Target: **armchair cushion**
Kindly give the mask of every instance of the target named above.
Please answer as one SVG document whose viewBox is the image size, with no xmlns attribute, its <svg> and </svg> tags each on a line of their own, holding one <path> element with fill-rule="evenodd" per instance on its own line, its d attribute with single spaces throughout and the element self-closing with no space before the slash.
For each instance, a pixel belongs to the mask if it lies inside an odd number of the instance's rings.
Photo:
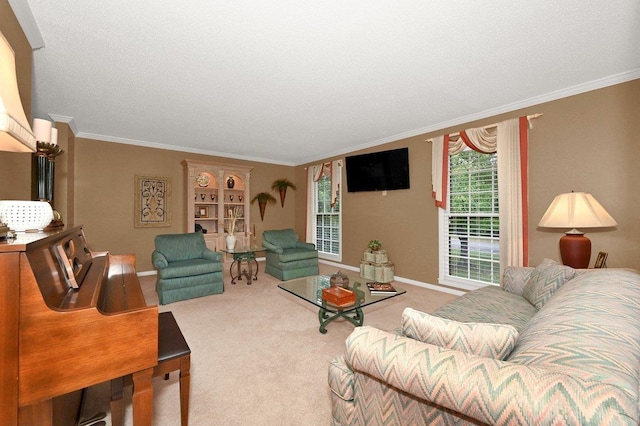
<svg viewBox="0 0 640 426">
<path fill-rule="evenodd" d="M 157 271 L 160 278 L 171 278 L 191 276 L 207 274 L 217 272 L 221 272 L 223 269 L 221 262 L 207 261 L 209 259 L 202 258 L 194 259 L 172 262 L 170 267 L 161 268 Z"/>
<path fill-rule="evenodd" d="M 572 279 L 576 273 L 574 269 L 570 267 L 561 265 L 550 259 L 544 259 L 542 263 L 535 268 L 530 274 L 522 291 L 522 296 L 526 299 L 539 310 L 563 284 Z"/>
<path fill-rule="evenodd" d="M 513 326 L 499 324 L 477 323 L 465 323 L 432 316 L 428 314 L 407 307 L 402 316 L 402 335 L 430 344 L 488 358 L 504 360 L 514 349 L 518 336 L 518 332 Z"/>
<path fill-rule="evenodd" d="M 171 262 L 180 261 L 197 258 L 202 258 L 205 251 L 208 250 L 202 233 L 189 233 L 187 234 L 175 234 L 157 235 L 155 238 L 155 249 L 163 255 L 169 263 Z"/>
<path fill-rule="evenodd" d="M 284 250 L 288 249 L 295 248 L 298 242 L 298 238 L 293 229 L 283 229 L 281 230 L 271 230 L 263 232 L 263 239 L 272 245 Z"/>
</svg>

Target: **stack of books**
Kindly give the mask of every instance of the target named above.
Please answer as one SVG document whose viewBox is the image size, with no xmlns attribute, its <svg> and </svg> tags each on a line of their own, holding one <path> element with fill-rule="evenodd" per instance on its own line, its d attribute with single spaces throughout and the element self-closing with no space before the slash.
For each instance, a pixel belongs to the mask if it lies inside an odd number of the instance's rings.
<svg viewBox="0 0 640 426">
<path fill-rule="evenodd" d="M 392 294 L 397 292 L 393 285 L 389 283 L 371 282 L 367 282 L 367 286 L 371 294 Z"/>
</svg>

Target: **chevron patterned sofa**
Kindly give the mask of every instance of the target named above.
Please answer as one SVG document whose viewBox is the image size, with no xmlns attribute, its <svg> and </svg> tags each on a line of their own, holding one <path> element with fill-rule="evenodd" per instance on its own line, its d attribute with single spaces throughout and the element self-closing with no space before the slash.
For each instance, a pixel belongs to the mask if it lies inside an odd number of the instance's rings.
<svg viewBox="0 0 640 426">
<path fill-rule="evenodd" d="M 346 353 L 333 359 L 329 366 L 329 383 L 331 391 L 333 425 L 440 425 L 481 424 L 504 425 L 637 425 L 640 421 L 640 276 L 636 271 L 613 269 L 577 271 L 546 260 L 536 268 L 506 268 L 501 287 L 489 286 L 468 293 L 430 315 L 407 308 L 403 314 L 401 332 L 387 332 L 367 326 L 356 328 L 346 341 Z"/>
</svg>

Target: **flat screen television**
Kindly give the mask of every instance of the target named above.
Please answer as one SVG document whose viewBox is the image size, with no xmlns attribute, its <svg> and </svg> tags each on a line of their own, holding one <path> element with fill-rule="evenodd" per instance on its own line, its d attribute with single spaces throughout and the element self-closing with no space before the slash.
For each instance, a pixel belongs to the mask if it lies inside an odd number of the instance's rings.
<svg viewBox="0 0 640 426">
<path fill-rule="evenodd" d="M 397 149 L 345 157 L 346 166 L 347 186 L 348 192 L 376 191 L 406 189 L 410 188 L 408 147 Z"/>
</svg>

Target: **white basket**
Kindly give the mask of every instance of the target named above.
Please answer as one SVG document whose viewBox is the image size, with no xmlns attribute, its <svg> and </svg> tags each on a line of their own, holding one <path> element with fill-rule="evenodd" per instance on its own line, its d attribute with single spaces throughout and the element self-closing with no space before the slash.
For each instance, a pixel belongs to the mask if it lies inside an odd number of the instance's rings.
<svg viewBox="0 0 640 426">
<path fill-rule="evenodd" d="M 49 202 L 35 201 L 9 200 L 0 200 L 0 222 L 5 223 L 12 231 L 21 232 L 35 230 L 42 231 L 46 226 L 50 224 L 53 218 L 53 212 Z"/>
</svg>

